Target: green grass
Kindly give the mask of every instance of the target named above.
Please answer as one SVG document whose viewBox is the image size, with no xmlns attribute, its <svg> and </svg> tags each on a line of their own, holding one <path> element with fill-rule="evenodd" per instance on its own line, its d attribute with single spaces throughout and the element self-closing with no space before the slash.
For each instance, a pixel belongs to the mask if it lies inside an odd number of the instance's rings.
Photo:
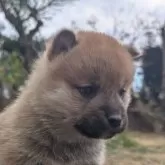
<svg viewBox="0 0 165 165">
<path fill-rule="evenodd" d="M 107 142 L 107 146 L 108 150 L 112 153 L 114 152 L 115 154 L 120 148 L 120 150 L 124 150 L 124 149 L 134 152 L 146 153 L 153 152 L 165 152 L 165 145 L 164 147 L 162 146 L 149 147 L 145 146 L 142 145 L 135 140 L 130 135 L 126 133 L 122 133 L 122 134 L 116 136 Z"/>
<path fill-rule="evenodd" d="M 107 153 L 107 158 L 106 165 L 149 165 L 147 164 L 154 165 L 165 165 L 165 137 L 155 134 L 146 134 L 134 132 L 125 132 L 119 135 L 118 135 L 111 139 L 107 141 L 107 148 L 108 152 Z"/>
<path fill-rule="evenodd" d="M 108 141 L 107 146 L 111 149 L 126 148 L 134 148 L 139 146 L 139 144 L 132 139 L 128 137 L 129 136 L 125 133 L 118 135 L 113 138 L 112 139 Z"/>
</svg>

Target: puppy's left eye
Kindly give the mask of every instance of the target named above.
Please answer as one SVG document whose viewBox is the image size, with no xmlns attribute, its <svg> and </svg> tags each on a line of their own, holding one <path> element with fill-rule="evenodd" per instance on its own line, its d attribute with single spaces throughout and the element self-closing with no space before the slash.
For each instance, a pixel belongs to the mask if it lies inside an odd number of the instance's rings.
<svg viewBox="0 0 165 165">
<path fill-rule="evenodd" d="M 126 89 L 125 88 L 121 88 L 119 91 L 119 95 L 122 99 L 123 98 L 126 92 Z"/>
<path fill-rule="evenodd" d="M 77 87 L 77 89 L 82 96 L 86 98 L 91 98 L 95 96 L 97 94 L 99 87 L 95 85 L 89 84 L 85 85 L 84 85 Z"/>
</svg>

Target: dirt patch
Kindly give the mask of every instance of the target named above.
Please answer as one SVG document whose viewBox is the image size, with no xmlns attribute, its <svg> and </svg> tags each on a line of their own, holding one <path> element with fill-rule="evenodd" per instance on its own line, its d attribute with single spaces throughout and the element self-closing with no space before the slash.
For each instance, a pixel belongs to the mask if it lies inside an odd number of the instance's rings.
<svg viewBox="0 0 165 165">
<path fill-rule="evenodd" d="M 136 132 L 130 132 L 123 135 L 117 137 L 108 143 L 107 148 L 108 148 L 106 165 L 165 165 L 165 137 L 160 135 L 152 134 L 144 134 Z"/>
<path fill-rule="evenodd" d="M 121 151 L 120 153 L 119 151 L 119 153 L 115 155 L 113 154 L 114 155 L 109 155 L 107 160 L 107 164 L 105 165 L 150 165 L 148 164 L 153 165 L 165 165 L 165 155 L 164 153 L 158 154 L 153 153 L 147 154 L 143 154 L 128 152 Z"/>
</svg>

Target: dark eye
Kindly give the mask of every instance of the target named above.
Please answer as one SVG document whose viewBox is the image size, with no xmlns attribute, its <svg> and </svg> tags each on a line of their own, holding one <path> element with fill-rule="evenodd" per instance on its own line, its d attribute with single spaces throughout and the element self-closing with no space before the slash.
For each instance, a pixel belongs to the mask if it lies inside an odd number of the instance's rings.
<svg viewBox="0 0 165 165">
<path fill-rule="evenodd" d="M 123 88 L 119 90 L 119 95 L 120 97 L 124 97 L 125 93 L 126 93 L 126 89 L 124 88 Z"/>
<path fill-rule="evenodd" d="M 86 98 L 90 98 L 94 97 L 97 93 L 99 88 L 98 86 L 89 84 L 90 85 L 84 85 L 77 87 L 77 89 L 82 96 Z"/>
</svg>

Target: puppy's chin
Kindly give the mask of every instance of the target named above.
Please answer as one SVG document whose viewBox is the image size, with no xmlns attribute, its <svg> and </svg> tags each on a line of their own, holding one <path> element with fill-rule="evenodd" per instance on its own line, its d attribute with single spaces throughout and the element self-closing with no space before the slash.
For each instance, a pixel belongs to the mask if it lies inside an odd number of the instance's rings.
<svg viewBox="0 0 165 165">
<path fill-rule="evenodd" d="M 119 129 L 120 130 L 114 131 L 111 129 L 109 124 L 105 117 L 101 116 L 97 117 L 99 116 L 93 116 L 90 118 L 83 118 L 78 121 L 74 126 L 78 132 L 84 136 L 88 137 L 86 138 L 103 139 L 109 139 L 116 135 L 117 134 L 123 132 L 125 128 L 124 126 Z"/>
</svg>

